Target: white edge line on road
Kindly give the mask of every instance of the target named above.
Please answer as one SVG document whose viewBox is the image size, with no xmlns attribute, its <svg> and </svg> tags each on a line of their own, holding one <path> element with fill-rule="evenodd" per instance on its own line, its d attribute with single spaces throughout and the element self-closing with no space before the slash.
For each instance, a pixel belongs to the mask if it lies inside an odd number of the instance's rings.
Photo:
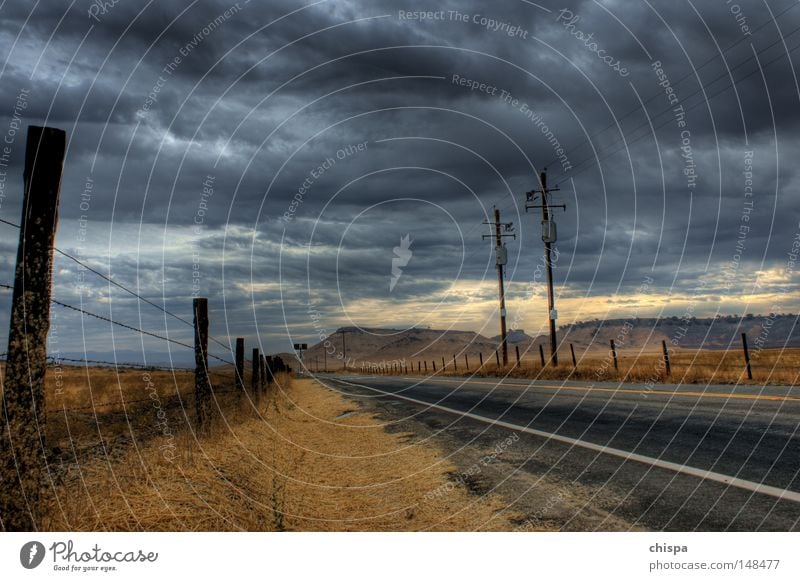
<svg viewBox="0 0 800 581">
<path fill-rule="evenodd" d="M 746 480 L 736 477 L 658 459 L 639 454 L 588 442 L 527 427 L 489 418 L 472 413 L 458 410 L 378 389 L 358 383 L 353 383 L 340 379 L 328 378 L 345 384 L 363 388 L 388 396 L 404 400 L 438 410 L 497 426 L 576 446 L 617 457 L 638 462 L 687 475 L 724 484 L 749 491 L 774 497 L 783 500 L 787 500 L 800 503 L 800 493 Z"/>
</svg>

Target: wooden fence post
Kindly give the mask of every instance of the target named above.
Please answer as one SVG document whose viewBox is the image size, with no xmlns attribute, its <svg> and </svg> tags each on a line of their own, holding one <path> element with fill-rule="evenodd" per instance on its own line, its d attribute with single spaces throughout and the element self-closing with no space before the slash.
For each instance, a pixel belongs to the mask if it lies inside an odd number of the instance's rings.
<svg viewBox="0 0 800 581">
<path fill-rule="evenodd" d="M 544 352 L 542 344 L 539 344 L 539 349 L 541 364 L 542 368 L 546 367 L 545 366 L 545 359 Z"/>
<path fill-rule="evenodd" d="M 194 325 L 195 373 L 195 400 L 196 422 L 198 427 L 202 428 L 209 418 L 209 402 L 211 390 L 208 372 L 208 329 L 209 325 L 208 312 L 208 298 L 193 298 Z"/>
<path fill-rule="evenodd" d="M 457 365 L 456 357 L 454 353 L 453 357 L 453 361 L 454 371 L 456 371 L 458 370 Z"/>
<path fill-rule="evenodd" d="M 251 388 L 253 394 L 257 395 L 259 391 L 260 381 L 260 353 L 258 348 L 253 348 L 252 353 L 252 365 Z"/>
<path fill-rule="evenodd" d="M 520 366 L 520 359 L 519 346 L 517 345 L 515 345 L 516 360 L 516 364 L 519 369 Z"/>
<path fill-rule="evenodd" d="M 663 355 L 665 366 L 665 371 L 667 376 L 671 375 L 671 367 L 669 353 L 667 345 L 665 340 L 662 340 L 662 345 Z"/>
<path fill-rule="evenodd" d="M 0 521 L 5 531 L 34 531 L 40 527 L 40 493 L 47 467 L 45 435 L 46 404 L 44 391 L 47 362 L 47 336 L 50 326 L 50 311 L 53 243 L 57 226 L 60 185 L 66 145 L 66 133 L 58 129 L 30 126 L 28 130 L 23 178 L 24 182 L 23 206 L 13 292 L 4 380 L 0 442 Z"/>
<path fill-rule="evenodd" d="M 428 371 L 427 365 L 427 361 L 425 361 L 424 364 L 424 368 L 426 375 Z"/>
<path fill-rule="evenodd" d="M 479 358 L 480 366 L 482 369 L 483 365 L 483 359 L 482 352 L 479 352 Z"/>
<path fill-rule="evenodd" d="M 500 367 L 500 363 L 499 350 L 496 349 L 495 351 L 496 359 L 496 363 L 498 368 Z"/>
<path fill-rule="evenodd" d="M 267 375 L 266 356 L 262 354 L 260 358 L 260 388 L 263 392 L 265 390 L 267 383 Z"/>
<path fill-rule="evenodd" d="M 742 340 L 744 356 L 745 360 L 748 379 L 752 380 L 753 377 L 750 358 L 748 346 L 746 333 L 743 332 L 741 335 L 742 336 Z"/>
<path fill-rule="evenodd" d="M 614 339 L 610 339 L 610 347 L 613 359 L 614 366 L 615 370 L 619 371 L 618 370 L 618 361 L 616 348 Z"/>
<path fill-rule="evenodd" d="M 446 367 L 445 360 L 444 356 L 443 358 L 442 356 L 442 371 L 444 372 Z"/>
<path fill-rule="evenodd" d="M 575 354 L 574 347 L 572 343 L 570 343 L 570 348 L 573 365 L 574 368 L 577 368 L 577 362 Z"/>
<path fill-rule="evenodd" d="M 469 371 L 469 365 L 468 354 L 465 353 L 465 366 L 468 373 Z"/>
<path fill-rule="evenodd" d="M 432 364 L 434 373 L 436 372 L 436 364 L 435 360 L 431 362 L 433 363 Z"/>
<path fill-rule="evenodd" d="M 237 391 L 242 392 L 244 391 L 244 355 L 245 349 L 244 338 L 237 338 L 236 341 L 235 365 L 236 369 L 236 381 Z"/>
</svg>

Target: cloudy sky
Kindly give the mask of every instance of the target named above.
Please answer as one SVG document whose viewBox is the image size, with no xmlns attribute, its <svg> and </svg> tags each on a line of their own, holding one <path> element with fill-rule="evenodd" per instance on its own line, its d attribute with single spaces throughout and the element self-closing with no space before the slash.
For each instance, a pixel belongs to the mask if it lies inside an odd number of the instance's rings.
<svg viewBox="0 0 800 581">
<path fill-rule="evenodd" d="M 310 342 L 340 326 L 457 328 L 497 335 L 497 279 L 486 222 L 496 205 L 504 222 L 513 222 L 517 239 L 507 239 L 509 325 L 535 335 L 547 326 L 539 210 L 525 212 L 525 197 L 546 167 L 553 196 L 558 233 L 555 279 L 560 324 L 592 318 L 694 314 L 796 312 L 798 279 L 788 258 L 799 229 L 800 92 L 794 62 L 800 41 L 800 8 L 794 0 L 530 2 L 331 0 L 315 2 L 25 1 L 0 2 L 0 133 L 10 152 L 1 172 L 0 218 L 19 222 L 26 127 L 31 124 L 63 128 L 68 136 L 56 246 L 184 319 L 191 319 L 191 296 L 209 296 L 212 334 L 223 343 L 239 335 L 269 351 L 285 350 L 293 340 Z M 57 299 L 179 341 L 191 341 L 190 327 L 59 256 L 55 263 L 54 294 Z M 55 307 L 51 350 L 107 357 L 188 361 L 189 351 Z M 0 223 L 3 283 L 11 282 L 18 231 Z M 1 294 L 0 324 L 7 325 L 10 292 Z"/>
</svg>

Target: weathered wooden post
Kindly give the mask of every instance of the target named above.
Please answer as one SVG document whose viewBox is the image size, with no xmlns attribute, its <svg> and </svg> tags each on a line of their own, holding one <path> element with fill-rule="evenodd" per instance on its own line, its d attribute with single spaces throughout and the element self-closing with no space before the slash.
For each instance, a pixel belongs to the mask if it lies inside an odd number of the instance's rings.
<svg viewBox="0 0 800 581">
<path fill-rule="evenodd" d="M 445 359 L 446 358 L 442 357 L 442 371 L 444 372 L 446 369 Z"/>
<path fill-rule="evenodd" d="M 44 393 L 47 358 L 47 337 L 50 326 L 50 313 L 53 246 L 57 225 L 60 186 L 66 145 L 66 132 L 54 128 L 30 126 L 28 130 L 24 170 L 23 206 L 13 291 L 3 392 L 0 444 L 0 522 L 5 531 L 36 531 L 40 524 L 40 493 L 47 467 L 45 432 L 46 405 Z"/>
<path fill-rule="evenodd" d="M 752 381 L 753 377 L 750 358 L 748 346 L 746 333 L 741 334 L 742 338 L 742 342 L 747 374 L 749 379 Z"/>
<path fill-rule="evenodd" d="M 252 353 L 252 365 L 251 388 L 253 394 L 258 394 L 260 383 L 260 356 L 258 348 L 253 348 Z"/>
<path fill-rule="evenodd" d="M 543 368 L 545 367 L 545 358 L 544 354 L 543 345 L 539 343 L 539 351 L 542 369 Z"/>
<path fill-rule="evenodd" d="M 575 354 L 574 347 L 572 343 L 570 343 L 570 348 L 572 359 L 574 369 L 575 368 L 577 368 L 577 362 Z"/>
<path fill-rule="evenodd" d="M 469 363 L 468 354 L 465 353 L 465 363 L 466 371 L 469 372 Z"/>
<path fill-rule="evenodd" d="M 236 381 L 237 391 L 242 392 L 244 391 L 244 357 L 245 349 L 244 338 L 237 338 L 236 341 L 235 368 L 236 366 Z"/>
<path fill-rule="evenodd" d="M 671 375 L 671 367 L 669 353 L 667 345 L 665 340 L 662 340 L 662 345 L 663 355 L 665 367 L 665 372 L 667 376 Z"/>
<path fill-rule="evenodd" d="M 436 370 L 436 364 L 435 359 L 434 361 L 432 361 L 433 371 L 435 374 Z"/>
<path fill-rule="evenodd" d="M 456 358 L 455 354 L 452 356 L 453 362 L 454 371 L 458 371 Z"/>
<path fill-rule="evenodd" d="M 260 389 L 265 390 L 267 383 L 267 373 L 266 356 L 262 354 L 260 360 Z"/>
<path fill-rule="evenodd" d="M 520 357 L 519 346 L 517 345 L 515 345 L 516 360 L 516 364 L 519 369 L 520 366 Z"/>
<path fill-rule="evenodd" d="M 483 357 L 482 352 L 479 352 L 479 357 L 480 367 L 482 368 L 484 363 L 483 361 Z"/>
<path fill-rule="evenodd" d="M 427 362 L 426 360 L 424 363 L 424 368 L 426 375 L 428 371 Z"/>
<path fill-rule="evenodd" d="M 616 348 L 614 339 L 610 339 L 610 346 L 611 352 L 613 359 L 614 367 L 618 372 L 618 361 Z"/>
<path fill-rule="evenodd" d="M 500 367 L 500 363 L 499 350 L 495 350 L 496 359 L 496 363 L 498 368 Z"/>
<path fill-rule="evenodd" d="M 209 325 L 208 312 L 208 298 L 193 298 L 194 324 L 195 373 L 195 400 L 196 422 L 198 427 L 202 428 L 209 418 L 209 408 L 211 389 L 208 371 L 208 329 Z"/>
</svg>

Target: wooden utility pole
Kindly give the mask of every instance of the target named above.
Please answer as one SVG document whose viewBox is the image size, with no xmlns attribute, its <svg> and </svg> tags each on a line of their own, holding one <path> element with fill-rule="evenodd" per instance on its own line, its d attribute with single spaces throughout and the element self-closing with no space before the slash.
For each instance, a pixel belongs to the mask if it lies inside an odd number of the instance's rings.
<svg viewBox="0 0 800 581">
<path fill-rule="evenodd" d="M 236 382 L 237 390 L 240 392 L 244 391 L 244 355 L 245 349 L 244 338 L 236 338 L 236 345 L 235 362 L 236 372 Z"/>
<path fill-rule="evenodd" d="M 208 372 L 208 329 L 209 325 L 208 312 L 208 298 L 193 298 L 194 325 L 195 373 L 195 398 L 196 422 L 198 427 L 202 428 L 209 418 L 209 402 L 211 394 L 211 389 Z"/>
<path fill-rule="evenodd" d="M 544 242 L 545 254 L 546 277 L 548 288 L 548 312 L 550 337 L 551 361 L 554 366 L 558 366 L 556 325 L 557 315 L 554 300 L 552 265 L 552 244 L 556 242 L 557 238 L 555 223 L 551 218 L 550 212 L 552 208 L 559 208 L 566 209 L 566 205 L 549 205 L 548 194 L 560 190 L 556 187 L 548 190 L 546 170 L 540 173 L 540 189 L 527 192 L 526 210 L 540 208 L 542 213 L 542 241 Z M 541 195 L 541 204 L 536 205 L 529 203 L 535 200 L 537 195 Z"/>
<path fill-rule="evenodd" d="M 513 223 L 500 223 L 500 210 L 494 207 L 494 222 L 484 222 L 485 225 L 493 226 L 494 232 L 488 235 L 483 235 L 483 239 L 494 239 L 496 256 L 496 264 L 498 275 L 498 280 L 500 311 L 501 345 L 503 366 L 507 367 L 508 361 L 506 314 L 504 284 L 504 267 L 507 262 L 507 251 L 502 241 L 502 237 L 511 237 L 516 238 L 516 235 L 511 233 L 513 230 Z"/>
<path fill-rule="evenodd" d="M 66 144 L 66 133 L 58 129 L 30 126 L 28 130 L 23 178 L 24 182 L 22 218 L 15 273 L 3 391 L 0 443 L 0 528 L 8 532 L 37 530 L 41 523 L 40 492 L 47 469 L 45 434 L 46 403 L 44 391 L 47 362 L 47 337 L 50 326 L 50 312 L 53 245 L 57 226 L 60 187 Z"/>
</svg>

